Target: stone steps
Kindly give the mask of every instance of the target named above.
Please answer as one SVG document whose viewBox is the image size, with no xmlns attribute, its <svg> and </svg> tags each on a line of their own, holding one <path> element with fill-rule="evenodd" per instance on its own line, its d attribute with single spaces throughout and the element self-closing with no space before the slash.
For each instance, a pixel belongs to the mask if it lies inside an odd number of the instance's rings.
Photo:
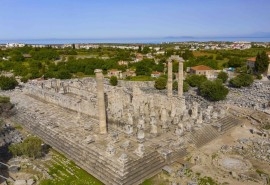
<svg viewBox="0 0 270 185">
<path fill-rule="evenodd" d="M 218 131 L 211 126 L 212 125 L 208 125 L 201 128 L 199 129 L 191 132 L 187 137 L 186 135 L 187 141 L 192 143 L 196 145 L 195 146 L 199 148 L 206 144 L 214 139 L 219 136 L 219 135 Z"/>
<path fill-rule="evenodd" d="M 156 174 L 161 170 L 164 165 L 166 165 L 164 160 L 156 151 L 149 153 L 144 157 L 134 161 L 129 162 L 121 169 L 121 167 L 117 166 L 120 163 L 116 163 L 105 158 L 102 159 L 100 155 L 95 150 L 88 147 L 83 148 L 82 146 L 69 140 L 62 135 L 56 132 L 41 124 L 36 124 L 32 117 L 28 117 L 23 115 L 16 115 L 14 118 L 15 121 L 23 124 L 25 127 L 39 136 L 47 143 L 53 147 L 60 152 L 65 154 L 69 158 L 88 172 L 105 183 L 111 185 L 116 185 L 120 184 L 127 185 L 137 184 L 141 183 L 144 179 L 148 178 Z"/>
<path fill-rule="evenodd" d="M 236 126 L 242 122 L 240 120 L 235 118 L 235 117 L 228 115 L 230 116 L 227 116 L 217 121 L 219 122 L 217 122 L 220 126 L 221 124 L 221 132 L 224 133 L 228 131 L 235 126 Z"/>
<path fill-rule="evenodd" d="M 181 149 L 178 151 L 173 153 L 173 155 L 171 161 L 174 162 L 180 158 L 182 158 L 187 155 L 187 152 L 185 148 L 182 149 Z"/>
</svg>

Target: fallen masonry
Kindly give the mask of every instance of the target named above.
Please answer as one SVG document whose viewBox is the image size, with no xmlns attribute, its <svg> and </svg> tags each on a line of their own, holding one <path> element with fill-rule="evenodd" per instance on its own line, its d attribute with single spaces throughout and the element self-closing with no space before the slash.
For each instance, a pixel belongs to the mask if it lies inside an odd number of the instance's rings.
<svg viewBox="0 0 270 185">
<path fill-rule="evenodd" d="M 133 86 L 133 88 L 124 86 L 114 87 L 104 83 L 102 71 L 96 70 L 96 80 L 91 78 L 75 79 L 62 81 L 53 79 L 28 83 L 21 89 L 4 93 L 11 97 L 11 101 L 16 105 L 16 114 L 9 119 L 21 124 L 57 150 L 63 153 L 81 167 L 104 183 L 110 185 L 129 185 L 138 184 L 160 172 L 164 166 L 171 164 L 187 154 L 187 148 L 191 146 L 199 148 L 217 137 L 230 128 L 240 123 L 238 119 L 232 118 L 223 107 L 204 103 L 185 101 L 182 91 L 175 96 L 171 88 L 167 90 L 167 95 L 153 91 L 145 91 L 143 87 Z M 168 59 L 169 64 L 172 60 L 183 61 L 177 56 L 173 56 Z M 172 87 L 172 75 L 169 74 L 168 87 Z M 183 81 L 181 73 L 178 80 Z M 183 65 L 179 65 L 181 70 Z"/>
</svg>

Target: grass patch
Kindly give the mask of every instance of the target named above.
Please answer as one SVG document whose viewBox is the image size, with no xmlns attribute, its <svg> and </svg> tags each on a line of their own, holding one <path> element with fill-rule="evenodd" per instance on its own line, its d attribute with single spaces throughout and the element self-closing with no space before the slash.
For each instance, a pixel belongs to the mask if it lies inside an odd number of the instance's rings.
<svg viewBox="0 0 270 185">
<path fill-rule="evenodd" d="M 144 181 L 141 185 L 153 185 L 153 181 L 150 179 L 148 179 Z"/>
<path fill-rule="evenodd" d="M 16 123 L 13 127 L 18 130 L 23 130 L 23 127 L 21 125 L 17 124 Z"/>
<path fill-rule="evenodd" d="M 203 52 L 204 51 L 193 51 L 193 55 L 196 57 L 205 56 L 209 56 L 214 55 L 215 57 L 215 54 Z"/>
<path fill-rule="evenodd" d="M 131 77 L 130 80 L 131 81 L 153 81 L 154 79 L 152 77 L 148 76 L 133 76 L 135 77 Z"/>
<path fill-rule="evenodd" d="M 266 130 L 270 130 L 270 123 L 268 123 L 264 125 L 261 127 Z"/>
<path fill-rule="evenodd" d="M 221 60 L 217 60 L 218 62 L 218 69 L 222 69 L 225 67 L 223 65 L 229 61 L 230 60 L 226 58 L 226 59 Z"/>
<path fill-rule="evenodd" d="M 10 98 L 9 97 L 1 96 L 0 97 L 0 103 L 9 103 L 10 102 Z"/>
<path fill-rule="evenodd" d="M 144 181 L 144 182 L 139 185 L 165 185 L 169 183 L 167 182 L 166 182 L 163 180 L 157 178 L 157 176 L 153 177 Z"/>
<path fill-rule="evenodd" d="M 256 172 L 260 175 L 269 175 L 267 173 L 261 170 L 257 169 L 256 168 Z"/>
<path fill-rule="evenodd" d="M 186 169 L 184 173 L 186 176 L 191 177 L 192 173 L 192 170 L 190 169 Z"/>
<path fill-rule="evenodd" d="M 218 158 L 218 154 L 217 153 L 213 153 L 212 156 L 212 160 L 216 158 L 217 156 Z"/>
<path fill-rule="evenodd" d="M 78 167 L 74 162 L 69 160 L 62 155 L 54 151 L 51 152 L 53 152 L 53 156 L 50 164 L 47 164 L 48 169 L 48 173 L 54 178 L 50 179 L 41 180 L 40 185 L 103 185 L 103 183 L 99 181 L 99 180 L 92 176 L 84 170 Z"/>
<path fill-rule="evenodd" d="M 198 181 L 198 185 L 218 185 L 218 182 L 213 179 L 210 177 L 204 176 L 206 177 L 199 178 Z"/>
</svg>

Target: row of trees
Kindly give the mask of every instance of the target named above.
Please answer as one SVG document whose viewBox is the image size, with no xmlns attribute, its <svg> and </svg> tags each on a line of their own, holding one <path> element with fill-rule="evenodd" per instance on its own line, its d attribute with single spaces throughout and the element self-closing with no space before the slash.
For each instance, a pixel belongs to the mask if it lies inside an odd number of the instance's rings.
<svg viewBox="0 0 270 185">
<path fill-rule="evenodd" d="M 189 88 L 189 86 L 194 87 L 198 87 L 199 91 L 199 94 L 209 100 L 214 101 L 224 100 L 229 92 L 227 88 L 223 85 L 223 79 L 218 79 L 214 81 L 207 80 L 207 78 L 203 75 L 191 75 L 186 78 L 186 79 L 183 84 L 183 92 L 187 92 Z M 167 84 L 167 80 L 165 77 L 161 77 L 156 79 L 155 84 L 155 88 L 159 90 L 165 89 Z M 178 90 L 178 84 L 176 80 L 173 84 L 173 88 L 174 90 Z"/>
<path fill-rule="evenodd" d="M 215 101 L 224 100 L 229 92 L 228 88 L 223 85 L 227 82 L 228 76 L 226 72 L 221 71 L 218 75 L 217 79 L 213 81 L 207 80 L 206 76 L 202 75 L 188 75 L 184 82 L 184 89 L 183 87 L 184 92 L 188 91 L 189 87 L 189 86 L 198 88 L 198 93 L 205 98 L 211 101 Z M 253 79 L 252 75 L 246 74 L 240 74 L 234 78 L 229 81 L 229 83 L 232 87 L 236 87 L 237 88 L 249 86 L 253 83 Z M 163 76 L 155 80 L 155 88 L 159 90 L 165 89 L 167 84 L 167 80 L 166 76 Z M 173 84 L 173 89 L 176 90 L 178 89 L 178 84 L 176 80 Z"/>
</svg>

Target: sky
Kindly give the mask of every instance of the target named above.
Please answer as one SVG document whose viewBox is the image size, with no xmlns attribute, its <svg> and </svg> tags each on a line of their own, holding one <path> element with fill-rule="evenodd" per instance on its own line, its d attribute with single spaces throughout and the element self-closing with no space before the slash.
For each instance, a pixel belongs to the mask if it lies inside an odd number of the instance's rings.
<svg viewBox="0 0 270 185">
<path fill-rule="evenodd" d="M 238 36 L 255 35 L 261 33 L 270 33 L 270 0 L 0 0 L 0 39 L 48 39 L 55 38 L 59 39 L 90 38 L 131 38 L 183 36 L 204 37 L 231 36 Z"/>
</svg>

